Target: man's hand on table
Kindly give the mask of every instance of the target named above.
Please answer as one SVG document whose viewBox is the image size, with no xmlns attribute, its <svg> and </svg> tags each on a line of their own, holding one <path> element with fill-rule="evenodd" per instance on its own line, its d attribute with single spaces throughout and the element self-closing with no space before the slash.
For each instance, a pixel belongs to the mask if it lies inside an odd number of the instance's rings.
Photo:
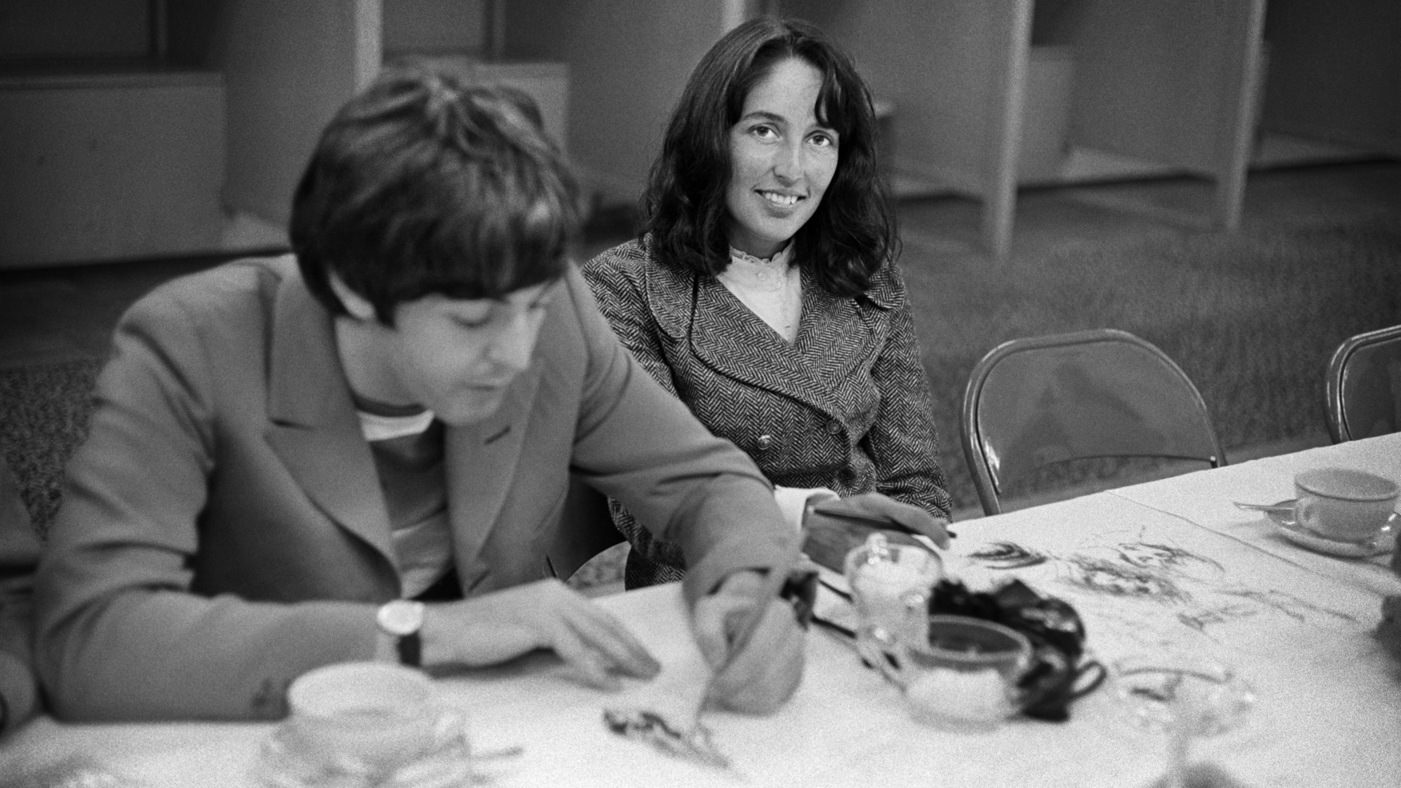
<svg viewBox="0 0 1401 788">
<path fill-rule="evenodd" d="M 766 599 L 759 598 L 765 584 L 763 575 L 755 571 L 739 571 L 728 576 L 715 591 L 697 601 L 693 613 L 693 628 L 699 648 L 711 668 L 722 671 L 715 678 L 710 689 L 710 699 L 728 709 L 751 714 L 768 714 L 778 709 L 794 692 L 801 681 L 804 661 L 804 632 L 798 622 L 792 603 L 775 595 Z M 747 644 L 736 644 L 745 623 L 750 622 L 761 604 L 762 617 Z M 736 645 L 742 647 L 738 654 L 730 655 Z"/>
<path fill-rule="evenodd" d="M 455 602 L 427 606 L 422 631 L 424 664 L 489 665 L 499 663 L 538 648 L 552 649 L 591 686 L 612 690 L 621 687 L 619 676 L 651 679 L 660 671 L 660 664 L 616 617 L 559 581 L 553 578 Z"/>
</svg>

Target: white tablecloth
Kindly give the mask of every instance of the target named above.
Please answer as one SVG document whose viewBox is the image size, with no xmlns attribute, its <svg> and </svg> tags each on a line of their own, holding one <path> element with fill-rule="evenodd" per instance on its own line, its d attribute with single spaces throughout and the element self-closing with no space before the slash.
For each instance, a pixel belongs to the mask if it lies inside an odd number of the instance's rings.
<svg viewBox="0 0 1401 788">
<path fill-rule="evenodd" d="M 1340 466 L 1364 470 L 1401 482 L 1401 434 L 1394 434 L 1250 461 L 1233 466 L 1122 488 L 1110 493 L 1150 508 L 1175 515 L 1193 524 L 1242 541 L 1286 561 L 1381 594 L 1401 594 L 1401 579 L 1388 569 L 1389 556 L 1378 556 L 1364 561 L 1308 552 L 1281 536 L 1277 527 L 1263 513 L 1241 510 L 1233 502 L 1274 503 L 1294 497 L 1293 478 L 1299 471 L 1326 466 Z"/>
<path fill-rule="evenodd" d="M 1401 668 L 1371 638 L 1384 593 L 1401 593 L 1401 583 L 1378 561 L 1350 561 L 1311 554 L 1274 537 L 1260 518 L 1232 507 L 1231 500 L 1271 501 L 1286 498 L 1294 470 L 1321 464 L 1349 464 L 1401 478 L 1401 437 L 1317 450 L 1194 474 L 961 524 L 946 561 L 950 572 L 977 586 L 1016 576 L 1075 605 L 1086 621 L 1092 653 L 1108 664 L 1125 655 L 1169 650 L 1211 654 L 1232 662 L 1259 693 L 1257 706 L 1238 729 L 1194 744 L 1194 757 L 1216 761 L 1251 786 L 1399 786 L 1401 776 Z M 718 745 L 749 784 L 838 786 L 993 785 L 1147 786 L 1163 769 L 1166 737 L 1134 727 L 1109 686 L 1074 704 L 1068 724 L 1018 719 L 993 732 L 951 732 L 917 724 L 908 717 L 895 689 L 861 664 L 846 642 L 817 629 L 809 637 L 805 680 L 792 701 L 772 717 L 754 718 L 713 711 L 704 715 Z M 469 714 L 475 745 L 487 749 L 521 744 L 523 756 L 482 765 L 494 785 L 735 785 L 736 777 L 672 759 L 604 730 L 604 708 L 663 702 L 695 691 L 699 673 L 677 586 L 664 586 L 599 600 L 632 626 L 669 668 L 657 685 L 634 685 L 618 696 L 577 686 L 553 657 L 536 656 L 505 667 L 438 680 L 441 700 Z M 248 785 L 272 725 L 63 725 L 44 717 L 0 746 L 0 763 L 43 764 L 80 752 L 114 772 L 152 785 Z M 1013 550 L 1037 562 L 1010 570 L 1001 558 Z"/>
</svg>

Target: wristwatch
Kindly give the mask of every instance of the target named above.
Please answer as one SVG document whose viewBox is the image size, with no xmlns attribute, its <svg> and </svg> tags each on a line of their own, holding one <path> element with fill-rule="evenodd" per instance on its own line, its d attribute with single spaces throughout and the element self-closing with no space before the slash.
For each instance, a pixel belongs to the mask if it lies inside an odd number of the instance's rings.
<svg viewBox="0 0 1401 788">
<path fill-rule="evenodd" d="M 410 600 L 396 599 L 381 606 L 377 613 L 377 622 L 381 631 L 394 638 L 400 663 L 408 666 L 419 667 L 421 663 L 421 640 L 420 631 L 423 624 L 425 607 L 424 603 Z"/>
</svg>

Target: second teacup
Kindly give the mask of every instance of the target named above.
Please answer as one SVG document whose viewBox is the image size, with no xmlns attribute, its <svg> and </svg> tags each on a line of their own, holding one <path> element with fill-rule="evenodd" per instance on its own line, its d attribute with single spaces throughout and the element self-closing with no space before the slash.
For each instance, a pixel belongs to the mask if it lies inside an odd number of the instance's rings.
<svg viewBox="0 0 1401 788">
<path fill-rule="evenodd" d="M 308 672 L 296 679 L 288 689 L 290 742 L 303 760 L 330 770 L 354 773 L 376 773 L 396 770 L 441 748 L 448 737 L 461 734 L 462 720 L 458 715 L 446 714 L 434 703 L 432 679 L 420 671 L 383 662 L 353 662 L 328 665 Z"/>
<path fill-rule="evenodd" d="M 1363 471 L 1345 468 L 1327 467 L 1302 471 L 1295 476 L 1295 519 L 1301 525 L 1321 535 L 1337 540 L 1358 542 L 1374 538 L 1394 512 L 1398 497 L 1398 485 L 1392 480 Z"/>
<path fill-rule="evenodd" d="M 889 679 L 901 687 L 908 707 L 916 720 L 944 727 L 975 730 L 995 727 L 1018 712 L 1032 699 L 1021 686 L 1022 678 L 1032 665 L 1033 648 L 1025 636 L 1007 626 L 979 618 L 939 614 L 928 617 L 927 633 L 920 640 L 906 639 L 886 642 L 882 648 L 887 658 L 876 663 Z"/>
</svg>

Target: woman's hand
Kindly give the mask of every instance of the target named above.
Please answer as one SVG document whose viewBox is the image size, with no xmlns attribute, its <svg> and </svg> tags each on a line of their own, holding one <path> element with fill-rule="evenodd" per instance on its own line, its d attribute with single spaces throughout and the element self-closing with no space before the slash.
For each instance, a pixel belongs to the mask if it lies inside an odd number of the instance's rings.
<svg viewBox="0 0 1401 788">
<path fill-rule="evenodd" d="M 768 714 L 778 709 L 793 693 L 801 682 L 804 660 L 804 636 L 791 603 L 777 596 L 760 599 L 764 584 L 762 575 L 755 571 L 739 571 L 728 576 L 715 592 L 698 600 L 693 611 L 693 628 L 699 648 L 711 668 L 720 672 L 713 681 L 708 699 L 734 711 L 753 714 Z M 736 642 L 742 637 L 742 629 L 756 615 L 762 616 L 747 643 Z"/>
<path fill-rule="evenodd" d="M 950 521 L 946 518 L 933 516 L 923 509 L 891 498 L 881 493 L 871 492 L 833 500 L 821 501 L 820 506 L 823 511 L 846 512 L 857 515 L 893 521 L 911 532 L 929 537 L 941 548 L 949 547 L 949 538 L 946 528 Z"/>
<path fill-rule="evenodd" d="M 591 686 L 611 690 L 620 687 L 619 675 L 652 679 L 661 667 L 642 644 L 614 616 L 557 580 L 552 578 L 456 602 L 428 605 L 422 631 L 424 665 L 461 664 L 477 666 L 497 664 L 538 648 L 552 649 Z"/>
</svg>

